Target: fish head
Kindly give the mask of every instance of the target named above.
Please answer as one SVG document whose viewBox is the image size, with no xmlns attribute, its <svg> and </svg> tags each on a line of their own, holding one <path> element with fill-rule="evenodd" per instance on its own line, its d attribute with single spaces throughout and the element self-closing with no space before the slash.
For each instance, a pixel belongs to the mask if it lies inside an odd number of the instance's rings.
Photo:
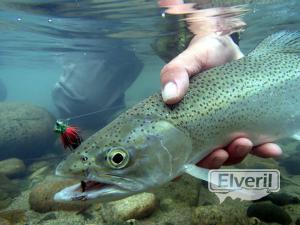
<svg viewBox="0 0 300 225">
<path fill-rule="evenodd" d="M 147 118 L 132 118 L 124 120 L 124 118 L 116 120 L 89 138 L 63 161 L 57 166 L 56 175 L 75 178 L 82 180 L 81 183 L 66 188 L 55 194 L 55 200 L 60 201 L 97 200 L 104 202 L 115 200 L 158 186 L 171 180 L 181 172 L 184 164 L 188 159 L 192 149 L 191 141 L 188 135 L 167 121 Z"/>
</svg>

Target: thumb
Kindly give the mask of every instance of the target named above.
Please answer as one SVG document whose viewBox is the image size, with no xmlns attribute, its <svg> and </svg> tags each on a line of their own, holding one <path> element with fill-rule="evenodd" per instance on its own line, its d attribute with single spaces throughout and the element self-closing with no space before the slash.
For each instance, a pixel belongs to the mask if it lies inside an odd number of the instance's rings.
<svg viewBox="0 0 300 225">
<path fill-rule="evenodd" d="M 177 64 L 171 62 L 165 66 L 164 67 L 161 72 L 162 95 L 163 101 L 167 104 L 173 104 L 179 102 L 187 92 L 189 84 L 189 76 L 187 71 L 181 64 Z"/>
<path fill-rule="evenodd" d="M 187 91 L 189 86 L 189 77 L 199 73 L 202 69 L 203 61 L 198 59 L 202 57 L 202 53 L 197 51 L 197 48 L 192 48 L 188 47 L 188 48 L 176 57 L 163 67 L 161 71 L 162 96 L 165 103 L 169 104 L 173 104 L 179 102 L 183 98 Z"/>
<path fill-rule="evenodd" d="M 202 38 L 195 36 L 189 45 L 189 47 L 166 65 L 165 65 L 161 71 L 162 96 L 165 103 L 169 104 L 173 104 L 179 102 L 184 96 L 187 91 L 189 84 L 189 77 L 195 75 L 204 70 L 217 66 L 221 65 L 232 60 L 241 58 L 243 55 L 238 48 L 231 39 L 230 37 L 226 36 L 218 37 L 220 36 L 213 35 Z"/>
</svg>

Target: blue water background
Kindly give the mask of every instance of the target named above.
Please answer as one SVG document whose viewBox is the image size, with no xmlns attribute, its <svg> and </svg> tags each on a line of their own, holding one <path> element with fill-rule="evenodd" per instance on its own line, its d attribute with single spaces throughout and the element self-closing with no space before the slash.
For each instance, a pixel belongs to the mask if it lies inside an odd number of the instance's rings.
<svg viewBox="0 0 300 225">
<path fill-rule="evenodd" d="M 127 94 L 127 99 L 133 102 L 143 98 L 159 89 L 159 73 L 164 63 L 155 54 L 150 45 L 157 37 L 166 35 L 165 31 L 158 29 L 158 25 L 165 22 L 161 15 L 161 10 L 156 5 L 155 1 L 131 1 L 124 2 L 120 5 L 119 1 L 1 1 L 0 16 L 0 76 L 4 81 L 8 90 L 7 101 L 15 101 L 28 102 L 46 107 L 52 112 L 56 112 L 51 97 L 51 90 L 62 72 L 62 55 L 72 51 L 81 54 L 85 54 L 96 49 L 100 51 L 103 46 L 99 45 L 99 40 L 105 36 L 127 41 L 132 50 L 142 59 L 145 66 L 139 77 Z M 266 36 L 276 31 L 284 29 L 299 29 L 299 1 L 278 1 L 280 2 L 262 6 L 254 4 L 251 6 L 252 10 L 246 17 L 248 28 L 242 35 L 240 45 L 243 51 L 247 53 L 252 49 Z"/>
<path fill-rule="evenodd" d="M 126 41 L 130 47 L 144 62 L 144 68 L 132 89 L 128 91 L 128 101 L 137 101 L 135 89 L 141 90 L 138 99 L 142 99 L 160 88 L 159 83 L 159 72 L 163 63 L 153 52 L 150 45 L 154 38 L 160 34 L 155 28 L 161 19 L 159 10 L 154 2 L 144 2 L 137 5 L 137 1 L 127 1 L 122 7 L 116 7 L 115 1 L 101 1 L 101 3 L 94 3 L 90 1 L 43 1 L 39 4 L 35 1 L 18 2 L 2 1 L 0 15 L 0 64 L 1 76 L 8 89 L 7 101 L 30 102 L 47 108 L 52 112 L 56 113 L 51 97 L 51 92 L 55 83 L 63 71 L 63 55 L 72 53 L 78 55 L 96 51 L 109 51 L 110 47 L 101 45 L 101 38 L 105 36 L 116 37 L 116 41 Z M 139 83 L 148 83 L 139 89 Z"/>
</svg>

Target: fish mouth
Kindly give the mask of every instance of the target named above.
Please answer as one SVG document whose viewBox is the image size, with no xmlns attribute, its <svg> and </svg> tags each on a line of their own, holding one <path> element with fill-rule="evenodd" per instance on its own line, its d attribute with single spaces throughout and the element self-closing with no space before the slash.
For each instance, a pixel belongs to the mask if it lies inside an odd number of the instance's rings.
<svg viewBox="0 0 300 225">
<path fill-rule="evenodd" d="M 129 194 L 129 191 L 114 184 L 104 183 L 96 181 L 88 180 L 83 180 L 81 182 L 71 186 L 65 188 L 58 192 L 54 195 L 54 200 L 57 201 L 61 202 L 78 201 L 82 201 L 95 200 L 97 199 L 101 201 L 110 201 L 119 199 Z"/>
<path fill-rule="evenodd" d="M 98 190 L 102 188 L 104 187 L 102 186 L 109 186 L 109 184 L 97 182 L 95 181 L 81 181 L 80 183 L 81 187 L 80 187 L 82 192 L 89 191 Z"/>
</svg>

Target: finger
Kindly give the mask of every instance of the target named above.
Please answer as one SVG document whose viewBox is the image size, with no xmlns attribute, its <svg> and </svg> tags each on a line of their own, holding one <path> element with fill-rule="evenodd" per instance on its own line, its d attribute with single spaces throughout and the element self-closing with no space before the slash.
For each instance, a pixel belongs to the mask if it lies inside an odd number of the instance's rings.
<svg viewBox="0 0 300 225">
<path fill-rule="evenodd" d="M 229 165 L 238 163 L 242 161 L 252 149 L 253 148 L 253 144 L 249 139 L 245 138 L 239 138 L 235 140 L 227 147 L 227 151 L 229 155 L 229 157 L 224 164 L 225 165 Z"/>
<path fill-rule="evenodd" d="M 200 38 L 195 36 L 191 42 L 188 48 L 176 57 L 163 68 L 161 72 L 162 96 L 165 103 L 169 104 L 173 104 L 179 102 L 183 97 L 187 91 L 189 84 L 189 77 L 197 74 L 202 71 L 216 66 L 221 65 L 234 59 L 237 59 L 243 56 L 239 49 L 233 42 L 230 37 L 221 37 L 213 35 L 204 38 Z"/>
<path fill-rule="evenodd" d="M 176 57 L 170 62 L 166 65 L 165 65 L 161 71 L 162 96 L 165 103 L 169 104 L 173 104 L 179 102 L 183 97 L 186 93 L 189 85 L 189 77 L 194 75 L 198 73 L 202 70 L 204 64 L 202 59 L 206 57 L 203 51 L 204 50 L 196 52 L 197 48 L 188 48 Z"/>
<path fill-rule="evenodd" d="M 183 66 L 170 63 L 163 68 L 161 72 L 161 82 L 163 86 L 162 93 L 162 97 L 166 104 L 173 104 L 179 102 L 183 97 L 186 93 L 189 85 L 189 76 L 187 72 Z"/>
<path fill-rule="evenodd" d="M 277 157 L 281 155 L 282 153 L 281 147 L 276 144 L 272 143 L 267 143 L 262 145 L 261 145 L 254 148 L 251 152 L 253 154 L 260 157 L 266 158 L 273 157 Z"/>
<path fill-rule="evenodd" d="M 220 168 L 223 164 L 228 158 L 229 157 L 228 153 L 224 150 L 223 149 L 219 149 L 212 152 L 212 153 L 207 156 L 202 160 L 198 163 L 197 162 L 197 166 L 204 167 L 202 168 L 215 169 Z"/>
</svg>

